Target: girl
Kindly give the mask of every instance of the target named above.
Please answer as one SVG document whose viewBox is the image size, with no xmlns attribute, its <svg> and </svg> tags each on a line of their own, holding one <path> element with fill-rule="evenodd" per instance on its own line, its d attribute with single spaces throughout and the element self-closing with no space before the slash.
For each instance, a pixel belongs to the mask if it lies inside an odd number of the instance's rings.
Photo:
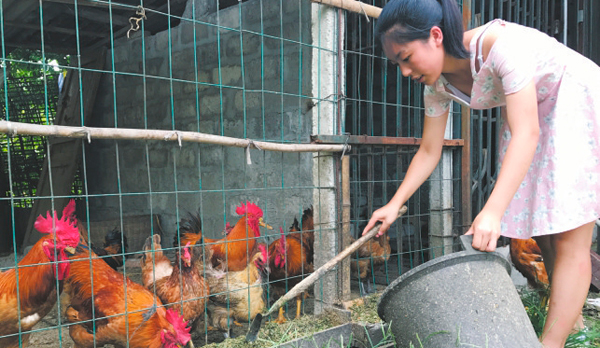
<svg viewBox="0 0 600 348">
<path fill-rule="evenodd" d="M 583 328 L 581 312 L 589 287 L 591 276 L 590 248 L 594 221 L 600 216 L 600 202 L 596 197 L 600 189 L 600 69 L 596 64 L 543 33 L 533 29 L 498 19 L 463 33 L 461 14 L 455 0 L 391 0 L 383 9 L 377 23 L 376 34 L 388 59 L 399 66 L 403 75 L 426 85 L 424 92 L 425 116 L 422 142 L 409 167 L 404 180 L 388 204 L 375 211 L 364 231 L 368 231 L 378 221 L 382 222 L 380 234 L 385 232 L 394 221 L 398 210 L 431 173 L 439 161 L 450 102 L 454 100 L 477 110 L 502 106 L 504 123 L 499 147 L 501 167 L 494 189 L 484 207 L 474 220 L 467 234 L 473 234 L 473 247 L 483 251 L 494 251 L 500 235 L 522 239 L 535 238 L 541 249 L 551 283 L 549 310 L 541 341 L 546 348 L 562 347 L 573 329 Z"/>
</svg>

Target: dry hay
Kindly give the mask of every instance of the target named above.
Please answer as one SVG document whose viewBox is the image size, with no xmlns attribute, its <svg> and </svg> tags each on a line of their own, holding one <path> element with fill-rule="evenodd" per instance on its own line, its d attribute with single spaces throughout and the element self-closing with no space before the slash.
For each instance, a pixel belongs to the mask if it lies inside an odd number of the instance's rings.
<svg viewBox="0 0 600 348">
<path fill-rule="evenodd" d="M 340 320 L 338 316 L 327 314 L 328 315 L 314 316 L 306 315 L 299 318 L 282 324 L 278 324 L 272 321 L 269 321 L 263 324 L 259 332 L 257 341 L 253 343 L 249 343 L 245 341 L 245 336 L 241 336 L 236 338 L 226 340 L 220 343 L 214 343 L 204 346 L 206 348 L 267 348 L 272 347 L 300 338 L 310 336 L 318 332 L 343 324 Z"/>
<path fill-rule="evenodd" d="M 351 317 L 353 322 L 364 323 L 368 323 L 373 324 L 382 322 L 377 312 L 377 306 L 380 295 L 378 292 L 369 296 L 361 298 L 360 301 L 356 301 L 349 309 L 351 312 Z"/>
<path fill-rule="evenodd" d="M 257 341 L 253 343 L 249 343 L 245 341 L 245 336 L 241 336 L 236 338 L 228 339 L 220 343 L 214 343 L 203 346 L 206 348 L 268 348 L 277 346 L 299 338 L 310 337 L 317 333 L 339 325 L 345 324 L 339 317 L 331 312 L 325 312 L 325 314 L 317 316 L 305 315 L 297 319 L 291 320 L 283 324 L 279 324 L 269 321 L 264 323 L 259 332 Z M 353 302 L 353 305 L 348 308 L 351 312 L 352 322 L 365 323 L 380 323 L 381 321 L 377 313 L 377 304 L 380 294 L 375 294 L 370 296 L 362 298 Z"/>
</svg>

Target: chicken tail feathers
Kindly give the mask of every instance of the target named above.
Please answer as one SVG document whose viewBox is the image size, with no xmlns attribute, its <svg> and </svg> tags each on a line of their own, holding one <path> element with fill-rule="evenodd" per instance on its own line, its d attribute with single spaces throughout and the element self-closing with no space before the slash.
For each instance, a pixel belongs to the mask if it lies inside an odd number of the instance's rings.
<svg viewBox="0 0 600 348">
<path fill-rule="evenodd" d="M 123 235 L 118 229 L 114 228 L 111 231 L 105 235 L 104 242 L 104 247 L 107 247 L 113 245 L 119 245 L 123 244 L 123 251 L 126 252 L 128 251 L 128 243 L 126 235 Z"/>
<path fill-rule="evenodd" d="M 294 216 L 294 220 L 292 224 L 289 229 L 291 233 L 292 232 L 300 231 L 300 228 L 298 219 L 295 217 Z"/>
<path fill-rule="evenodd" d="M 147 258 L 152 257 L 153 252 L 155 256 L 157 256 L 162 255 L 161 238 L 162 237 L 158 234 L 154 234 L 146 239 L 143 248 L 144 253 L 143 257 L 143 261 L 145 262 Z"/>
<path fill-rule="evenodd" d="M 200 212 L 193 214 L 188 212 L 188 218 L 182 218 L 180 222 L 179 233 L 174 235 L 173 244 L 175 246 L 179 246 L 181 239 L 181 244 L 185 244 L 183 236 L 187 234 L 197 234 L 202 236 L 202 222 L 200 216 Z M 199 237 L 198 240 L 202 240 Z"/>
<path fill-rule="evenodd" d="M 314 229 L 313 214 L 313 207 L 311 204 L 311 206 L 303 211 L 302 220 L 302 230 L 305 231 L 309 231 Z"/>
</svg>

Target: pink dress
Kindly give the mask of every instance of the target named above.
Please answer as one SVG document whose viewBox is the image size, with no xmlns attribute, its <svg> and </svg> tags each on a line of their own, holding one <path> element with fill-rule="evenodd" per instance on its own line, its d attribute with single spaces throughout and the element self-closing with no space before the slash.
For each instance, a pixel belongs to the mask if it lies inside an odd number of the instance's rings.
<svg viewBox="0 0 600 348">
<path fill-rule="evenodd" d="M 530 237 L 564 232 L 596 220 L 600 215 L 600 68 L 595 63 L 565 46 L 549 36 L 535 29 L 497 19 L 490 22 L 472 38 L 470 45 L 471 59 L 471 69 L 474 81 L 470 98 L 447 83 L 443 76 L 432 86 L 426 86 L 424 90 L 425 115 L 431 117 L 441 116 L 448 108 L 451 100 L 455 100 L 474 109 L 485 109 L 505 105 L 505 95 L 517 92 L 523 88 L 533 79 L 537 89 L 540 136 L 533 162 L 501 221 L 502 234 L 507 237 L 525 239 Z M 480 56 L 482 40 L 478 40 L 491 25 L 502 25 L 506 28 L 493 44 L 485 63 Z M 501 162 L 505 154 L 511 135 L 506 122 L 501 127 L 499 150 Z M 475 70 L 475 59 L 479 60 L 480 71 Z"/>
</svg>

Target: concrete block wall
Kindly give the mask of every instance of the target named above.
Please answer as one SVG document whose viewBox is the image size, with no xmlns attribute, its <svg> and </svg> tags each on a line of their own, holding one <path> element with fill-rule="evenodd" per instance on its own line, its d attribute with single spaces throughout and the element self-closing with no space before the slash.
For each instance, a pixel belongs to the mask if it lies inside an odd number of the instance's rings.
<svg viewBox="0 0 600 348">
<path fill-rule="evenodd" d="M 133 33 L 127 38 L 116 40 L 109 54 L 93 112 L 92 127 L 140 128 L 193 131 L 239 138 L 307 143 L 312 130 L 312 56 L 310 18 L 310 1 L 253 0 L 213 13 L 205 4 L 212 1 L 196 0 L 195 4 L 189 3 L 183 17 L 196 18 L 196 23 L 184 18 L 178 26 L 152 36 Z M 258 203 L 270 225 L 288 227 L 312 201 L 312 153 L 293 154 L 250 150 L 252 164 L 247 164 L 245 149 L 202 144 L 183 143 L 181 147 L 175 142 L 95 140 L 86 145 L 86 188 L 90 196 L 90 220 L 95 221 L 142 214 L 158 214 L 168 242 L 176 229 L 176 221 L 189 212 L 200 211 L 207 237 L 219 237 L 225 222 L 236 222 L 235 205 L 248 200 Z"/>
</svg>

